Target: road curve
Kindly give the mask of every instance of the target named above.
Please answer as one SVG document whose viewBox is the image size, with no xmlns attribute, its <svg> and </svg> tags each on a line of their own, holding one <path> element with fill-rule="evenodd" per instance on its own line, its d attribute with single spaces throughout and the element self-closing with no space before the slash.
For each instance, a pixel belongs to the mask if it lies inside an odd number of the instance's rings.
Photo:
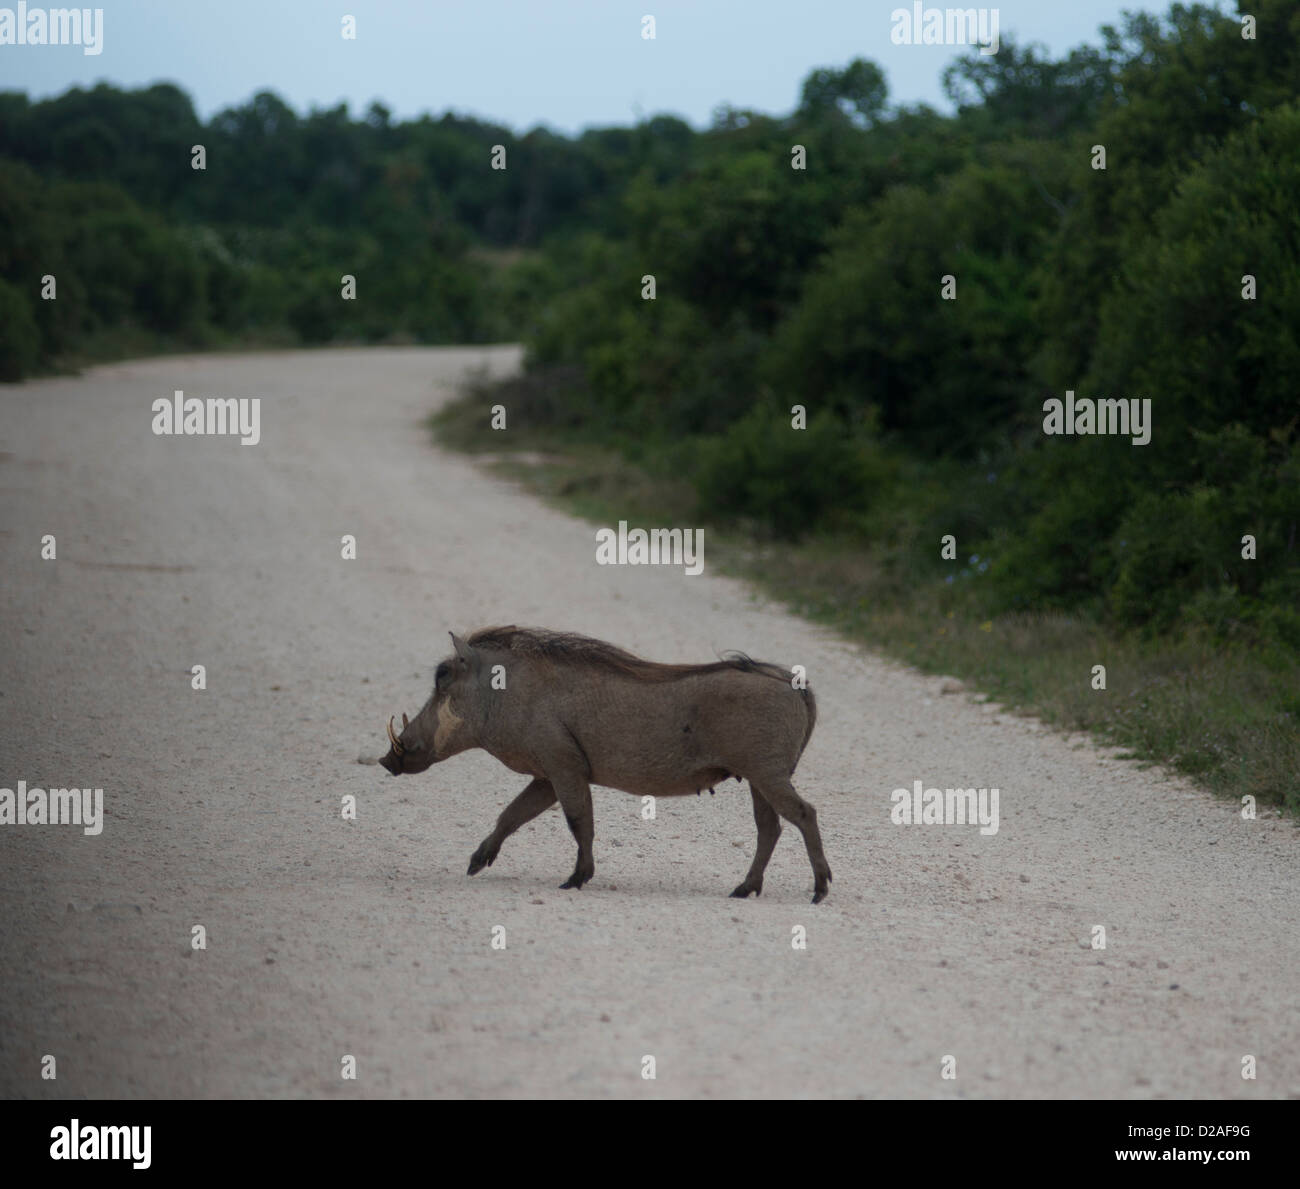
<svg viewBox="0 0 1300 1189">
<path fill-rule="evenodd" d="M 97 836 L 74 825 L 0 825 L 0 1093 L 7 1097 L 797 1096 L 1246 1098 L 1300 1096 L 1300 840 L 1271 813 L 1252 820 L 1181 781 L 975 701 L 845 643 L 710 571 L 694 578 L 673 567 L 596 566 L 594 531 L 432 446 L 422 422 L 469 366 L 516 367 L 515 348 L 351 350 L 162 358 L 1 389 L 0 787 L 103 787 L 105 815 Z M 808 669 L 821 714 L 795 783 L 817 808 L 834 880 L 826 903 L 810 905 L 811 870 L 796 831 L 785 830 L 758 901 L 727 898 L 751 859 L 755 838 L 748 794 L 733 782 L 712 796 L 664 801 L 649 822 L 632 796 L 596 789 L 596 878 L 581 892 L 558 891 L 575 855 L 563 818 L 552 810 L 507 842 L 493 868 L 468 879 L 467 858 L 524 781 L 479 752 L 397 781 L 375 765 L 388 715 L 418 709 L 451 630 L 499 621 L 582 630 L 661 660 L 706 660 L 729 648 Z M 154 435 L 152 403 L 180 389 L 188 396 L 260 398 L 261 440 Z M 999 827 L 892 824 L 891 792 L 923 786 L 998 788 Z M 192 689 L 192 666 L 206 666 L 206 690 Z"/>
</svg>

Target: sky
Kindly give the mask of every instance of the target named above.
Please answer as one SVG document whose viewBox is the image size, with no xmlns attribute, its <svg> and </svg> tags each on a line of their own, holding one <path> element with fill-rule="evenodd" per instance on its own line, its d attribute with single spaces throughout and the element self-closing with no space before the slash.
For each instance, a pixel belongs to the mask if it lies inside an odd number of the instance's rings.
<svg viewBox="0 0 1300 1189">
<path fill-rule="evenodd" d="M 704 128 L 720 104 L 783 115 L 796 105 L 802 80 L 816 66 L 841 66 L 858 55 L 877 61 L 889 79 L 891 104 L 925 102 L 948 111 L 939 79 L 944 66 L 964 50 L 958 45 L 894 45 L 895 10 L 912 11 L 914 0 L 336 0 L 102 0 L 102 52 L 87 56 L 83 46 L 0 44 L 0 90 L 21 90 L 38 99 L 104 80 L 126 88 L 173 81 L 190 95 L 202 119 L 270 88 L 299 112 L 347 101 L 355 117 L 378 99 L 400 119 L 450 109 L 505 124 L 519 132 L 540 124 L 568 134 L 593 125 L 627 124 L 651 115 L 670 112 Z M 1099 25 L 1118 22 L 1124 9 L 1163 13 L 1169 5 L 1145 0 L 1005 0 L 996 6 L 999 34 L 1042 43 L 1056 56 L 1083 42 L 1097 43 Z M 344 16 L 355 18 L 355 39 L 343 38 Z M 654 16 L 654 39 L 643 38 L 643 17 Z M 18 0 L 0 0 L 0 9 L 18 13 Z M 62 8 L 74 0 L 26 8 Z"/>
</svg>

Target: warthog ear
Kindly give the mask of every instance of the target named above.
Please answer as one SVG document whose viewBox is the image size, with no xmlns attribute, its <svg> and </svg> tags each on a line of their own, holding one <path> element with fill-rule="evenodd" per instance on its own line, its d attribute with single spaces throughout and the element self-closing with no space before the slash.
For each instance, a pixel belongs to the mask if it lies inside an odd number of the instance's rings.
<svg viewBox="0 0 1300 1189">
<path fill-rule="evenodd" d="M 454 632 L 449 632 L 454 647 L 457 654 L 466 665 L 472 666 L 475 658 L 474 650 L 461 638 L 457 636 Z"/>
</svg>

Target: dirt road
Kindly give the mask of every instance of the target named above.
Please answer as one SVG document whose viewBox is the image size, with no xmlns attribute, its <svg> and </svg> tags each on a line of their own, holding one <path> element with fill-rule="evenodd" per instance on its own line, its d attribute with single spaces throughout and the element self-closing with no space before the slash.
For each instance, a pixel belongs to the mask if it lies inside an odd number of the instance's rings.
<svg viewBox="0 0 1300 1189">
<path fill-rule="evenodd" d="M 596 566 L 594 531 L 432 447 L 422 420 L 472 362 L 514 367 L 514 349 L 381 350 L 174 358 L 104 367 L 79 377 L 1 388 L 0 787 L 103 787 L 103 833 L 71 825 L 0 825 L 0 1092 L 6 1096 L 922 1096 L 1278 1097 L 1300 1095 L 1300 838 L 1273 815 L 1246 822 L 1234 806 L 1060 736 L 848 646 L 709 571 L 691 578 L 676 567 Z M 756 842 L 748 794 L 734 782 L 704 797 L 662 801 L 652 822 L 625 793 L 595 790 L 597 876 L 582 892 L 559 891 L 575 852 L 562 816 L 552 810 L 507 842 L 493 868 L 468 879 L 467 858 L 524 781 L 478 752 L 399 781 L 357 757 L 379 755 L 388 715 L 419 708 L 452 630 L 509 621 L 585 631 L 661 660 L 706 660 L 728 648 L 807 668 L 822 713 L 795 783 L 818 810 L 834 881 L 827 902 L 811 906 L 811 870 L 796 831 L 785 830 L 758 901 L 729 900 Z M 178 389 L 197 397 L 261 398 L 261 439 L 154 435 L 152 403 Z M 999 826 L 892 824 L 891 792 L 923 786 L 998 788 Z M 41 559 L 43 535 L 56 537 L 56 560 Z M 192 689 L 192 666 L 206 666 L 206 690 Z"/>
</svg>

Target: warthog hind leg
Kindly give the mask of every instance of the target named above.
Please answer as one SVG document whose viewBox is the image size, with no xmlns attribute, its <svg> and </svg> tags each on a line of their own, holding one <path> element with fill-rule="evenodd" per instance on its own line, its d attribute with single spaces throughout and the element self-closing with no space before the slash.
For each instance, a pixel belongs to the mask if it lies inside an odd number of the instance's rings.
<svg viewBox="0 0 1300 1189">
<path fill-rule="evenodd" d="M 812 903 L 820 903 L 828 893 L 828 886 L 832 878 L 830 868 L 824 855 L 814 807 L 799 796 L 788 777 L 766 778 L 751 785 L 779 814 L 798 828 L 802 832 L 814 875 L 814 892 Z"/>
<path fill-rule="evenodd" d="M 758 832 L 758 842 L 755 856 L 745 880 L 731 893 L 732 897 L 745 898 L 752 893 L 756 895 L 761 894 L 765 870 L 781 833 L 780 819 L 768 801 L 762 797 L 751 783 L 750 789 L 753 805 L 753 812 Z"/>
<path fill-rule="evenodd" d="M 550 781 L 539 778 L 533 780 L 506 808 L 500 815 L 493 831 L 486 837 L 473 854 L 469 863 L 468 874 L 472 876 L 493 863 L 504 840 L 525 824 L 556 803 L 556 795 Z"/>
</svg>

